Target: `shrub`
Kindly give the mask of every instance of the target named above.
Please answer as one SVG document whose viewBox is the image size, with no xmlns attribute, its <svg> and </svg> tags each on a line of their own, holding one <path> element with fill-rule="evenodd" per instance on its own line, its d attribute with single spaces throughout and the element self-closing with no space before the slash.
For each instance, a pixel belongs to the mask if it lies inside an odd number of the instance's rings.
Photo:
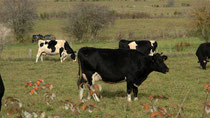
<svg viewBox="0 0 210 118">
<path fill-rule="evenodd" d="M 192 19 L 192 23 L 197 32 L 199 32 L 205 41 L 208 42 L 210 33 L 210 2 L 208 0 L 204 0 L 202 1 L 198 1 L 198 3 L 192 7 L 192 9 L 190 13 L 191 19 Z"/>
<path fill-rule="evenodd" d="M 36 7 L 34 1 L 32 0 L 3 0 L 2 3 L 0 14 L 1 21 L 7 24 L 13 29 L 15 35 L 17 40 L 22 40 L 25 35 L 32 30 L 33 24 L 34 19 L 36 18 L 36 14 L 35 11 Z"/>
<path fill-rule="evenodd" d="M 114 22 L 114 19 L 111 11 L 108 7 L 104 6 L 100 6 L 92 4 L 87 4 L 80 4 L 76 6 L 70 14 L 70 18 L 69 18 L 67 27 L 63 28 L 65 32 L 73 34 L 77 39 L 77 40 L 82 41 L 84 37 L 85 36 L 89 35 L 93 39 L 97 36 L 98 32 L 108 26 L 109 24 Z"/>
</svg>

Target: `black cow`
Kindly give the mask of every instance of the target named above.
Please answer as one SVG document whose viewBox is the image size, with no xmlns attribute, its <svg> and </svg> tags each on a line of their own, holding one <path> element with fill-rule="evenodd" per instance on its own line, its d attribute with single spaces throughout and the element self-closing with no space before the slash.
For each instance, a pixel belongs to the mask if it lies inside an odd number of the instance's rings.
<svg viewBox="0 0 210 118">
<path fill-rule="evenodd" d="M 57 38 L 55 36 L 51 34 L 48 34 L 44 36 L 44 39 L 47 40 L 55 40 Z"/>
<path fill-rule="evenodd" d="M 2 98 L 4 94 L 4 93 L 5 90 L 3 81 L 0 74 L 0 110 L 1 112 L 2 99 Z"/>
<path fill-rule="evenodd" d="M 119 49 L 131 49 L 136 50 L 144 54 L 152 56 L 155 52 L 156 49 L 158 45 L 156 41 L 150 40 L 146 40 L 136 41 L 132 40 L 134 41 L 123 40 L 120 40 L 119 45 Z"/>
<path fill-rule="evenodd" d="M 42 40 L 44 38 L 43 35 L 39 34 L 37 35 L 32 35 L 32 43 L 38 41 L 38 40 Z"/>
<path fill-rule="evenodd" d="M 66 40 L 39 40 L 38 45 L 38 50 L 36 58 L 36 63 L 37 63 L 40 56 L 41 56 L 41 61 L 43 61 L 43 56 L 48 55 L 53 55 L 60 54 L 60 59 L 62 63 L 67 57 L 68 56 L 69 56 L 74 60 L 76 60 L 76 56 L 75 54 L 76 52 L 71 48 Z"/>
<path fill-rule="evenodd" d="M 200 44 L 200 45 L 197 50 L 196 53 L 196 55 L 199 61 L 197 62 L 200 63 L 201 67 L 203 68 L 201 69 L 206 69 L 206 65 L 208 61 L 207 59 L 210 58 L 210 43 L 204 43 Z"/>
<path fill-rule="evenodd" d="M 88 83 L 89 89 L 94 91 L 93 87 L 92 86 L 96 80 L 102 80 L 105 82 L 109 82 L 116 83 L 125 80 L 127 83 L 127 87 L 128 101 L 131 101 L 131 91 L 133 91 L 135 99 L 133 100 L 137 100 L 138 98 L 137 99 L 138 88 L 151 72 L 156 71 L 163 73 L 169 72 L 169 68 L 165 65 L 164 61 L 167 59 L 167 56 L 161 56 L 161 54 L 157 53 L 152 56 L 149 56 L 135 50 L 110 49 L 100 49 L 88 47 L 85 47 L 80 49 L 78 53 L 79 73 L 79 78 L 77 83 L 80 90 L 80 99 L 84 98 L 83 97 L 83 91 L 85 83 Z M 96 94 L 93 94 L 93 98 L 97 101 L 99 101 L 99 99 Z"/>
</svg>

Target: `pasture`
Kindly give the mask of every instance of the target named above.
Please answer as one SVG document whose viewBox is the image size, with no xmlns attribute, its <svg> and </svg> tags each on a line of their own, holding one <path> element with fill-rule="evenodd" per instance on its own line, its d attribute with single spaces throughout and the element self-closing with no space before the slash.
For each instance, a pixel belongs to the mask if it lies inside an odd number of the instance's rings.
<svg viewBox="0 0 210 118">
<path fill-rule="evenodd" d="M 0 61 L 0 72 L 4 82 L 6 91 L 3 100 L 3 105 L 7 97 L 12 97 L 20 99 L 23 105 L 23 109 L 31 113 L 40 111 L 45 112 L 47 116 L 59 116 L 63 118 L 78 117 L 85 118 L 89 117 L 114 118 L 148 118 L 152 114 L 147 110 L 145 110 L 145 104 L 151 104 L 151 100 L 150 95 L 161 95 L 165 97 L 154 101 L 154 106 L 158 107 L 163 107 L 167 109 L 167 113 L 172 114 L 172 118 L 176 116 L 184 99 L 186 98 L 183 105 L 182 118 L 197 118 L 202 116 L 203 108 L 206 92 L 204 86 L 206 84 L 210 84 L 209 78 L 210 64 L 207 64 L 207 70 L 202 70 L 195 55 L 196 50 L 200 43 L 205 42 L 198 38 L 194 37 L 194 34 L 188 34 L 193 28 L 188 14 L 196 0 L 175 0 L 174 6 L 166 7 L 168 0 L 80 0 L 39 0 L 37 11 L 37 15 L 46 14 L 54 16 L 71 11 L 75 5 L 82 3 L 90 3 L 98 5 L 104 5 L 109 7 L 118 14 L 123 14 L 144 13 L 150 16 L 149 18 L 117 18 L 114 23 L 99 32 L 97 39 L 91 41 L 87 40 L 83 42 L 77 42 L 73 36 L 69 37 L 64 33 L 63 29 L 66 25 L 67 21 L 66 17 L 62 18 L 58 17 L 51 17 L 44 19 L 39 18 L 35 20 L 33 30 L 28 36 L 28 40 L 22 43 L 15 41 L 11 38 L 1 54 Z M 138 101 L 133 101 L 132 95 L 132 102 L 127 102 L 126 83 L 111 84 L 100 82 L 96 84 L 101 84 L 103 89 L 100 93 L 102 97 L 101 102 L 97 103 L 92 99 L 86 102 L 88 104 L 95 104 L 92 114 L 85 110 L 78 114 L 73 113 L 70 109 L 65 110 L 65 100 L 72 100 L 75 105 L 79 103 L 77 83 L 78 75 L 78 62 L 73 62 L 69 58 L 61 63 L 58 56 L 48 56 L 44 57 L 44 62 L 35 63 L 38 47 L 37 43 L 31 43 L 31 36 L 34 34 L 43 34 L 41 35 L 51 34 L 55 35 L 57 39 L 64 39 L 72 43 L 72 48 L 76 51 L 85 46 L 101 48 L 118 48 L 118 38 L 121 33 L 124 39 L 129 39 L 129 34 L 133 34 L 133 38 L 138 40 L 145 39 L 155 39 L 158 43 L 157 52 L 162 52 L 169 57 L 165 63 L 169 66 L 169 73 L 165 74 L 156 72 L 152 72 L 139 88 Z M 38 94 L 31 95 L 30 87 L 26 87 L 25 82 L 35 82 L 40 79 L 44 79 L 45 84 L 51 84 L 54 86 L 53 91 L 56 95 L 55 99 L 48 105 L 44 98 L 44 92 L 38 89 Z M 8 107 L 3 106 L 0 116 L 3 118 L 8 118 L 7 111 Z"/>
<path fill-rule="evenodd" d="M 168 113 L 172 114 L 174 118 L 179 109 L 179 106 L 182 102 L 188 90 L 191 89 L 184 104 L 182 116 L 185 117 L 190 117 L 194 118 L 201 117 L 203 108 L 203 104 L 205 97 L 204 85 L 209 83 L 209 73 L 210 65 L 207 65 L 207 70 L 201 70 L 196 58 L 195 53 L 198 46 L 202 41 L 196 38 L 181 38 L 179 39 L 171 39 L 157 40 L 159 45 L 158 48 L 158 52 L 164 52 L 168 57 L 166 63 L 170 69 L 168 74 L 163 74 L 155 72 L 151 73 L 145 82 L 140 86 L 138 95 L 139 99 L 138 101 L 127 102 L 126 87 L 126 83 L 110 84 L 99 82 L 102 86 L 103 89 L 101 93 L 102 97 L 101 102 L 96 104 L 97 108 L 91 113 L 87 111 L 82 112 L 78 115 L 83 118 L 88 117 L 110 117 L 147 118 L 150 116 L 144 109 L 144 104 L 150 104 L 150 95 L 162 95 L 166 97 L 165 99 L 160 99 L 155 105 L 169 108 Z M 37 51 L 37 44 L 26 43 L 24 44 L 11 44 L 6 47 L 2 54 L 2 58 L 0 62 L 0 70 L 6 89 L 4 99 L 8 97 L 14 97 L 21 100 L 24 108 L 31 112 L 34 111 L 45 111 L 48 116 L 52 116 L 55 115 L 63 117 L 77 117 L 70 110 L 66 111 L 64 108 L 64 101 L 70 99 L 75 103 L 79 103 L 77 83 L 78 75 L 78 64 L 69 59 L 61 63 L 59 60 L 59 56 L 48 56 L 44 58 L 44 62 L 35 63 L 35 59 Z M 24 82 L 28 82 L 30 81 L 35 82 L 40 78 L 44 80 L 45 82 L 53 85 L 56 92 L 56 100 L 49 105 L 46 104 L 43 100 L 43 93 L 41 93 L 30 95 L 30 89 L 25 87 Z M 118 41 L 101 41 L 99 42 L 73 43 L 72 48 L 77 51 L 82 47 L 87 46 L 105 48 L 118 48 Z M 176 49 L 176 44 L 180 42 L 190 42 L 191 47 L 184 47 L 183 51 L 177 52 Z M 6 107 L 3 107 L 2 112 L 2 117 L 8 117 L 6 114 Z M 29 57 L 29 49 L 32 49 L 32 58 Z M 95 103 L 93 98 L 86 103 Z"/>
</svg>

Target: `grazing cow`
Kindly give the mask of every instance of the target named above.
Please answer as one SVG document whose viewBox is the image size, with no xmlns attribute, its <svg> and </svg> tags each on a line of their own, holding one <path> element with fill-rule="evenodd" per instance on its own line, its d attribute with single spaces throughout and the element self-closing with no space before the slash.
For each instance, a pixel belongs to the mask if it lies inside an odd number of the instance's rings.
<svg viewBox="0 0 210 118">
<path fill-rule="evenodd" d="M 32 38 L 32 43 L 36 41 L 41 40 L 43 39 L 43 35 L 39 34 L 37 35 L 33 35 Z"/>
<path fill-rule="evenodd" d="M 44 37 L 45 40 L 55 40 L 56 38 L 54 35 L 50 34 L 46 35 Z"/>
<path fill-rule="evenodd" d="M 60 54 L 60 59 L 62 63 L 65 59 L 66 59 L 68 55 L 74 60 L 76 60 L 75 51 L 73 51 L 73 50 L 69 45 L 67 41 L 63 40 L 39 40 L 38 45 L 39 47 L 38 52 L 36 58 L 36 63 L 37 63 L 40 56 L 41 56 L 41 61 L 43 61 L 43 56 L 47 55 L 51 55 Z"/>
<path fill-rule="evenodd" d="M 3 81 L 0 74 L 0 110 L 1 112 L 2 99 L 2 98 L 4 94 L 4 93 L 5 90 Z"/>
<path fill-rule="evenodd" d="M 167 56 L 161 56 L 161 54 L 157 53 L 152 56 L 149 56 L 135 50 L 110 49 L 101 49 L 86 47 L 80 49 L 78 53 L 79 73 L 79 78 L 77 83 L 80 90 L 79 96 L 81 100 L 83 97 L 83 92 L 84 86 L 87 83 L 89 90 L 95 91 L 94 90 L 92 85 L 98 80 L 102 80 L 105 82 L 117 83 L 124 80 L 127 82 L 127 87 L 128 101 L 131 101 L 131 91 L 133 91 L 135 99 L 133 100 L 135 100 L 139 99 L 137 98 L 138 88 L 151 72 L 156 71 L 163 73 L 169 72 L 169 68 L 165 65 L 164 61 L 167 59 Z M 97 101 L 100 101 L 96 94 L 92 94 L 93 98 Z"/>
<path fill-rule="evenodd" d="M 136 50 L 144 54 L 152 56 L 155 52 L 156 49 L 158 45 L 156 41 L 150 40 L 152 41 L 146 40 L 136 41 L 120 40 L 119 45 L 119 49 L 131 49 Z"/>
<path fill-rule="evenodd" d="M 196 55 L 198 59 L 198 63 L 200 63 L 200 64 L 202 68 L 202 69 L 206 69 L 206 65 L 208 61 L 207 59 L 210 58 L 210 43 L 204 43 L 200 44 L 200 45 L 197 50 L 196 53 Z"/>
</svg>

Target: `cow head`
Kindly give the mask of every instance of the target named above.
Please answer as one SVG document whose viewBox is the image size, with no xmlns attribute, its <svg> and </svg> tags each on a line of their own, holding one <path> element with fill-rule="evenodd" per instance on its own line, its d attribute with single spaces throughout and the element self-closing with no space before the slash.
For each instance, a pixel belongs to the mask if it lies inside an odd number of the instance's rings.
<svg viewBox="0 0 210 118">
<path fill-rule="evenodd" d="M 204 59 L 205 60 L 199 60 L 200 66 L 201 64 L 202 69 L 206 69 L 206 66 L 208 61 Z"/>
<path fill-rule="evenodd" d="M 73 52 L 70 56 L 72 60 L 76 61 L 76 51 L 73 51 Z"/>
<path fill-rule="evenodd" d="M 153 64 L 152 65 L 155 71 L 161 72 L 164 73 L 169 72 L 169 69 L 164 62 L 166 59 L 167 61 L 167 56 L 157 53 L 156 53 L 152 56 L 152 60 Z"/>
</svg>

